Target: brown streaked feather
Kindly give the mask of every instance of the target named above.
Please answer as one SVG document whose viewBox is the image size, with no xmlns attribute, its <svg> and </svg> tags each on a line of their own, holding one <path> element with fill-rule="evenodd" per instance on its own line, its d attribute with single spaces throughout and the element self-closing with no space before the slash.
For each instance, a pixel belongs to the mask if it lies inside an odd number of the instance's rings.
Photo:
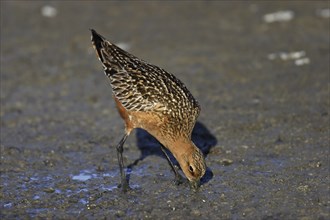
<svg viewBox="0 0 330 220">
<path fill-rule="evenodd" d="M 188 135 L 190 135 L 196 120 L 200 112 L 200 106 L 182 82 L 170 73 L 156 66 L 141 60 L 116 46 L 94 31 L 92 29 L 92 41 L 100 60 L 103 64 L 105 73 L 109 78 L 113 91 L 115 97 L 128 112 L 157 112 L 169 118 L 169 126 L 175 127 L 180 130 L 185 130 Z"/>
</svg>

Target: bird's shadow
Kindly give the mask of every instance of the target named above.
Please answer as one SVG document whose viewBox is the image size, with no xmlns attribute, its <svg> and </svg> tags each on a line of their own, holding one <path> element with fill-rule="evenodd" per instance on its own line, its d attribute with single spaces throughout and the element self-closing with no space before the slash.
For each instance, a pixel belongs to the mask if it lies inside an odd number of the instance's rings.
<svg viewBox="0 0 330 220">
<path fill-rule="evenodd" d="M 141 153 L 139 158 L 132 163 L 127 166 L 128 171 L 127 179 L 129 180 L 131 171 L 138 163 L 147 157 L 151 155 L 155 155 L 163 158 L 166 160 L 165 156 L 161 149 L 161 144 L 151 135 L 143 129 L 137 129 L 136 134 L 137 141 L 137 145 Z M 217 145 L 217 140 L 215 136 L 211 134 L 209 130 L 202 123 L 197 121 L 193 130 L 192 135 L 192 140 L 195 144 L 203 153 L 206 158 L 209 153 L 211 148 Z M 207 183 L 209 181 L 213 178 L 213 174 L 212 170 L 208 167 L 205 174 L 201 180 L 201 184 Z M 172 154 L 168 150 L 168 154 L 173 164 L 178 165 L 177 161 L 175 159 Z"/>
</svg>

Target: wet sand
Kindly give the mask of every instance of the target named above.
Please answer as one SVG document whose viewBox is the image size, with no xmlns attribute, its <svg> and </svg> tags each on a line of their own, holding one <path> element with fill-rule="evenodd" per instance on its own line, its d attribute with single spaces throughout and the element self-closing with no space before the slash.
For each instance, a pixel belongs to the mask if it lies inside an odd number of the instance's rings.
<svg viewBox="0 0 330 220">
<path fill-rule="evenodd" d="M 0 203 L 2 219 L 176 219 L 329 219 L 329 3 L 316 1 L 268 2 L 110 2 L 38 2 L 1 1 L 1 162 Z M 193 141 L 205 152 L 208 169 L 199 191 L 195 193 L 185 184 L 177 186 L 173 183 L 174 176 L 156 141 L 142 129 L 133 132 L 126 143 L 124 155 L 132 189 L 124 195 L 117 186 L 120 180 L 115 147 L 123 134 L 123 123 L 115 108 L 109 84 L 91 46 L 89 28 L 92 28 L 137 56 L 172 72 L 183 81 L 202 106 L 202 111 L 193 133 Z"/>
</svg>

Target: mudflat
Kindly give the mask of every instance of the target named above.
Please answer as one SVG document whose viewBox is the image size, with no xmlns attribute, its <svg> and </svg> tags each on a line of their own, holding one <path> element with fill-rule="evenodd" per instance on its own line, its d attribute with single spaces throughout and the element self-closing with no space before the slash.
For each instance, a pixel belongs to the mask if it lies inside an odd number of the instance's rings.
<svg viewBox="0 0 330 220">
<path fill-rule="evenodd" d="M 326 1 L 254 2 L 121 2 L 85 1 L 81 2 L 1 1 L 1 110 L 0 219 L 27 219 L 31 218 L 66 219 L 265 219 L 329 219 L 329 99 L 329 5 Z M 203 108 L 193 133 L 192 140 L 206 155 L 207 171 L 197 192 L 190 190 L 188 184 L 174 185 L 174 176 L 156 140 L 141 129 L 131 134 L 124 147 L 124 159 L 132 190 L 123 194 L 118 186 L 120 179 L 115 147 L 123 134 L 124 125 L 116 110 L 109 83 L 92 48 L 89 28 L 93 28 L 129 52 L 172 73 L 182 80 Z"/>
</svg>

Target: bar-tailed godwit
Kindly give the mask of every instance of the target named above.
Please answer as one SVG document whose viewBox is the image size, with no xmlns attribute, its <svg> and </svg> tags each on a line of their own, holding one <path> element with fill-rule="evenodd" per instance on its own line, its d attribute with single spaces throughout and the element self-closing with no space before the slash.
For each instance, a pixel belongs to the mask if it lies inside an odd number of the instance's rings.
<svg viewBox="0 0 330 220">
<path fill-rule="evenodd" d="M 154 65 L 148 63 L 130 54 L 107 40 L 95 31 L 91 29 L 92 35 L 92 43 L 99 59 L 102 62 L 106 76 L 110 79 L 113 95 L 115 101 L 120 115 L 125 121 L 125 134 L 117 146 L 117 154 L 121 177 L 121 187 L 125 192 L 129 187 L 124 168 L 123 155 L 123 146 L 131 131 L 135 128 L 141 128 L 145 130 L 155 137 L 162 145 L 162 149 L 175 174 L 176 182 L 180 182 L 181 176 L 169 158 L 164 148 L 168 149 L 173 155 L 178 162 L 183 172 L 189 181 L 192 188 L 194 189 L 198 188 L 201 177 L 205 174 L 206 166 L 203 154 L 195 145 L 191 140 L 191 134 L 197 118 L 200 112 L 200 107 L 198 103 L 183 83 L 172 74 Z"/>
</svg>

